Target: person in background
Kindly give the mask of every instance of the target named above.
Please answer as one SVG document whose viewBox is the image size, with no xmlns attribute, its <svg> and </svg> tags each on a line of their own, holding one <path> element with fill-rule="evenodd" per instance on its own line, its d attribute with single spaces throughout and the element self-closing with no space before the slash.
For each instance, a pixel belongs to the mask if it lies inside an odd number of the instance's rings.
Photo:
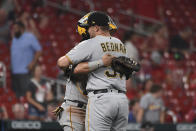
<svg viewBox="0 0 196 131">
<path fill-rule="evenodd" d="M 171 36 L 170 45 L 170 50 L 173 52 L 184 52 L 184 53 L 190 49 L 190 43 L 188 42 L 192 36 L 193 32 L 192 31 L 189 27 L 188 27 L 184 28 L 184 29 L 180 31 L 180 33 L 172 37 Z"/>
<path fill-rule="evenodd" d="M 25 118 L 25 108 L 23 104 L 17 103 L 18 104 L 14 104 L 12 108 L 12 111 L 14 115 L 14 119 L 17 120 L 24 120 Z"/>
<path fill-rule="evenodd" d="M 53 99 L 52 94 L 50 88 L 51 88 L 49 84 L 50 83 L 47 83 L 43 80 L 41 79 L 42 73 L 42 69 L 40 65 L 35 65 L 33 72 L 33 77 L 30 81 L 29 85 L 28 86 L 28 90 L 26 94 L 27 100 L 29 104 L 29 108 L 28 113 L 30 121 L 31 120 L 44 120 L 47 110 L 46 108 L 48 106 L 46 105 L 47 101 L 51 101 Z"/>
<path fill-rule="evenodd" d="M 0 44 L 3 43 L 8 44 L 10 37 L 10 28 L 11 22 L 8 21 L 8 16 L 5 10 L 1 9 L 0 10 Z"/>
<path fill-rule="evenodd" d="M 138 60 L 139 58 L 138 51 L 136 47 L 134 46 L 134 42 L 135 44 L 138 38 L 138 36 L 135 32 L 131 31 L 127 31 L 129 32 L 125 32 L 123 39 L 123 43 L 125 44 L 127 51 L 129 57 L 135 60 Z"/>
<path fill-rule="evenodd" d="M 163 54 L 163 52 L 168 51 L 168 46 L 169 42 L 168 39 L 169 35 L 168 30 L 166 25 L 160 24 L 158 25 L 157 25 L 153 27 L 153 31 L 152 36 L 151 36 L 145 41 L 144 42 L 141 47 L 141 48 L 143 51 L 152 52 L 157 51 L 161 54 Z"/>
<path fill-rule="evenodd" d="M 127 31 L 127 33 L 126 31 L 123 37 L 123 43 L 124 43 L 127 50 L 128 57 L 130 57 L 130 58 L 135 60 L 139 60 L 138 50 L 137 49 L 134 45 L 136 43 L 137 43 L 138 38 L 138 34 L 134 33 L 136 32 L 131 31 Z M 127 94 L 129 99 L 131 99 L 135 97 L 134 88 L 135 86 L 136 88 L 136 84 L 135 75 L 132 75 L 132 79 L 128 79 L 126 82 Z"/>
<path fill-rule="evenodd" d="M 150 90 L 150 93 L 148 93 L 141 98 L 140 105 L 140 109 L 138 113 L 137 120 L 137 122 L 150 122 L 154 124 L 155 123 L 164 123 L 164 118 L 165 114 L 164 112 L 165 108 L 163 102 L 161 98 L 163 91 L 161 86 L 159 85 L 153 85 Z"/>
<path fill-rule="evenodd" d="M 12 88 L 18 98 L 25 95 L 30 76 L 29 73 L 30 73 L 37 62 L 41 54 L 41 47 L 37 39 L 32 33 L 28 32 L 25 31 L 25 27 L 23 23 L 19 21 L 18 21 L 14 23 L 13 27 L 13 31 L 14 37 L 11 44 L 11 63 L 12 83 Z"/>
<path fill-rule="evenodd" d="M 128 119 L 128 123 L 136 123 L 136 119 L 137 115 L 138 112 L 140 107 L 139 104 L 139 100 L 138 99 L 134 99 L 130 101 L 129 106 L 130 110 Z"/>
<path fill-rule="evenodd" d="M 24 11 L 19 18 L 19 20 L 23 22 L 27 31 L 32 33 L 37 37 L 35 38 L 40 39 L 41 37 L 41 35 L 38 30 L 36 26 L 35 22 L 31 16 L 28 12 Z"/>
<path fill-rule="evenodd" d="M 153 83 L 152 79 L 147 79 L 143 84 L 142 90 L 139 95 L 141 96 L 139 97 L 141 97 L 150 92 L 151 86 L 152 88 Z"/>
<path fill-rule="evenodd" d="M 8 115 L 6 108 L 4 105 L 1 105 L 0 108 L 0 120 L 7 120 L 9 118 Z"/>
</svg>

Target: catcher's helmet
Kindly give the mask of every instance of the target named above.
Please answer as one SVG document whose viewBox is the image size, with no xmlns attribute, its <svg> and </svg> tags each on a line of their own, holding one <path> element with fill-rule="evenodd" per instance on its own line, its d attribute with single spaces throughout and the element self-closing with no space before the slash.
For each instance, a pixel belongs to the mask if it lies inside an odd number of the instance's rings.
<svg viewBox="0 0 196 131">
<path fill-rule="evenodd" d="M 89 37 L 89 35 L 87 31 L 89 27 L 96 25 L 101 26 L 109 26 L 109 30 L 111 34 L 115 32 L 117 30 L 117 26 L 116 25 L 111 18 L 111 17 L 106 14 L 102 12 L 96 11 L 92 12 L 91 12 L 82 17 L 78 22 L 77 28 L 77 32 L 80 33 L 78 34 L 84 37 L 87 36 Z"/>
</svg>

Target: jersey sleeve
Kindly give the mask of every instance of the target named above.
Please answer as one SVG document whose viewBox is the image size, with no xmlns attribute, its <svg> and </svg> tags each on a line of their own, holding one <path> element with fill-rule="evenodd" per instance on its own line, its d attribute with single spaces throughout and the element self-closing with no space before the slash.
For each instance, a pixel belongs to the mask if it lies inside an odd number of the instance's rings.
<svg viewBox="0 0 196 131">
<path fill-rule="evenodd" d="M 145 96 L 141 98 L 140 105 L 141 108 L 146 109 L 148 108 L 148 98 Z"/>
<path fill-rule="evenodd" d="M 35 88 L 36 88 L 32 82 L 29 82 L 28 86 L 27 91 L 31 92 L 33 95 L 35 92 Z"/>
<path fill-rule="evenodd" d="M 41 51 L 42 48 L 41 47 L 39 42 L 35 36 L 33 35 L 31 35 L 31 45 L 34 51 Z"/>
<path fill-rule="evenodd" d="M 83 61 L 87 61 L 91 58 L 92 54 L 92 50 L 90 41 L 86 40 L 88 41 L 84 41 L 80 43 L 67 53 L 66 56 L 71 63 L 73 64 L 77 64 Z"/>
</svg>

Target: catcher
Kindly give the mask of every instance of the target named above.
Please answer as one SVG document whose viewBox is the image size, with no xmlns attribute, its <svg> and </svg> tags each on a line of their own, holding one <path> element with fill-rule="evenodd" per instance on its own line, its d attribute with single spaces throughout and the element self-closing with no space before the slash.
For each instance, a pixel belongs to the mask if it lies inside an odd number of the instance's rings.
<svg viewBox="0 0 196 131">
<path fill-rule="evenodd" d="M 127 119 L 128 115 L 128 102 L 125 93 L 125 78 L 131 76 L 132 71 L 138 71 L 138 68 L 134 68 L 140 64 L 126 57 L 126 50 L 124 46 L 120 40 L 114 37 L 111 37 L 110 28 L 111 21 L 109 16 L 101 12 L 93 12 L 86 15 L 80 20 L 81 24 L 79 24 L 80 28 L 79 28 L 83 35 L 90 36 L 91 39 L 86 40 L 80 43 L 64 56 L 60 57 L 58 61 L 58 66 L 65 70 L 72 64 L 74 65 L 78 64 L 73 72 L 76 73 L 89 73 L 89 78 L 87 83 L 88 101 L 85 124 L 85 129 L 89 131 L 98 130 L 126 130 Z M 108 61 L 104 62 L 101 56 L 103 56 L 107 54 L 109 58 Z M 84 61 L 88 61 L 89 62 L 80 63 Z M 113 54 L 109 56 L 108 53 Z M 110 64 L 112 67 L 111 69 Z"/>
</svg>

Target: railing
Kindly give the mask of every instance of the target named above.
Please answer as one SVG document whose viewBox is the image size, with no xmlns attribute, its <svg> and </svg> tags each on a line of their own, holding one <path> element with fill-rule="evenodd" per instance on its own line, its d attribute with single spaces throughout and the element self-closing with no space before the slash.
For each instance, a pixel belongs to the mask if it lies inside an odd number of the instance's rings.
<svg viewBox="0 0 196 131">
<path fill-rule="evenodd" d="M 42 80 L 43 79 L 51 83 L 52 84 L 56 84 L 56 88 L 57 94 L 56 98 L 57 100 L 61 100 L 62 98 L 63 96 L 64 98 L 64 91 L 63 93 L 61 88 L 65 87 L 66 85 L 66 80 L 64 80 L 56 79 L 44 76 L 42 76 Z"/>
<path fill-rule="evenodd" d="M 162 22 L 158 20 L 151 18 L 143 16 L 141 16 L 132 12 L 128 12 L 121 10 L 120 9 L 119 13 L 125 15 L 132 17 L 139 20 L 139 23 L 143 23 L 144 21 L 154 24 L 162 24 Z"/>
<path fill-rule="evenodd" d="M 70 4 L 71 0 L 68 0 L 64 6 L 61 5 L 55 2 L 51 2 L 50 0 L 45 0 L 45 4 L 46 6 L 50 6 L 56 8 L 66 11 L 67 11 L 74 14 L 81 16 L 83 16 L 88 12 L 86 12 L 72 8 L 71 9 Z M 140 29 L 136 29 L 130 26 L 122 24 L 118 22 L 118 18 L 116 17 L 113 18 L 115 19 L 117 23 L 116 23 L 118 27 L 124 30 L 132 30 L 140 34 L 148 36 L 150 35 L 150 33 Z M 139 18 L 137 19 L 141 19 L 140 22 L 142 23 L 143 20 L 150 21 L 156 23 L 160 23 L 159 21 L 149 18 L 137 15 L 132 15 L 128 14 L 125 12 L 122 11 L 118 13 L 122 13 L 122 14 L 130 16 L 131 19 L 131 15 L 133 17 Z M 93 11 L 94 7 L 94 5 L 92 1 L 90 0 L 81 0 L 88 3 L 90 7 L 90 11 Z"/>
</svg>

